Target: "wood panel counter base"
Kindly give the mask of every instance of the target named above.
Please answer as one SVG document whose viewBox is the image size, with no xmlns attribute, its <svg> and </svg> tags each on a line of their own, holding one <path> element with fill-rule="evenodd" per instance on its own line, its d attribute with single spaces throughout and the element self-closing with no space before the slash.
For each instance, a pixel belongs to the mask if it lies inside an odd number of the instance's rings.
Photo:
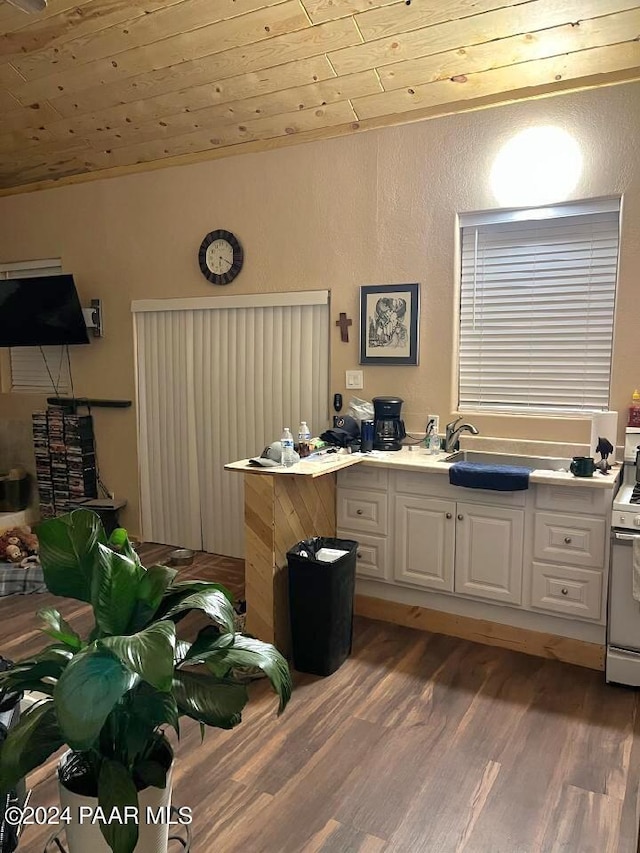
<svg viewBox="0 0 640 853">
<path fill-rule="evenodd" d="M 247 612 L 246 631 L 264 641 L 273 643 L 284 655 L 290 651 L 288 595 L 287 551 L 301 540 L 315 536 L 336 536 L 336 474 L 331 472 L 318 477 L 280 475 L 276 476 L 255 476 L 252 472 L 244 475 L 245 501 L 245 573 Z"/>
<path fill-rule="evenodd" d="M 597 670 L 604 670 L 604 646 L 576 639 L 464 616 L 357 594 L 355 598 L 355 613 L 361 616 L 426 631 L 448 635 L 488 645 L 502 647 L 535 656 L 553 659 Z"/>
</svg>

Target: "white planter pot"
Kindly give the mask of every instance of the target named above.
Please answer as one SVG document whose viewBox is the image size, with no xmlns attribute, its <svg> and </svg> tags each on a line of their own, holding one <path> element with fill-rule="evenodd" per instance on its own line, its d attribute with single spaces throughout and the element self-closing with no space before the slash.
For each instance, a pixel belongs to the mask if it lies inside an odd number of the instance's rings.
<svg viewBox="0 0 640 853">
<path fill-rule="evenodd" d="M 65 825 L 68 853 L 111 853 L 97 823 L 92 823 L 90 815 L 94 815 L 98 805 L 97 798 L 83 796 L 71 792 L 59 782 L 59 788 L 61 809 L 69 808 L 71 823 Z M 168 816 L 171 803 L 172 766 L 167 773 L 167 784 L 165 789 L 150 787 L 139 792 L 139 836 L 134 853 L 167 853 L 169 831 L 170 827 L 168 822 L 157 824 L 147 822 L 148 809 L 155 815 L 163 813 Z M 78 818 L 84 816 L 82 821 Z"/>
</svg>

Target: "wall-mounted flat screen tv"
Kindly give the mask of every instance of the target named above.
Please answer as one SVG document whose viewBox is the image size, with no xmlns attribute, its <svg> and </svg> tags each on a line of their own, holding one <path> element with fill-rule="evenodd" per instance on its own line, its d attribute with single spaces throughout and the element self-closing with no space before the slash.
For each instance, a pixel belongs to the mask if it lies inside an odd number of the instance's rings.
<svg viewBox="0 0 640 853">
<path fill-rule="evenodd" d="M 0 280 L 0 347 L 68 345 L 89 343 L 86 325 L 72 274 L 19 278 Z"/>
</svg>

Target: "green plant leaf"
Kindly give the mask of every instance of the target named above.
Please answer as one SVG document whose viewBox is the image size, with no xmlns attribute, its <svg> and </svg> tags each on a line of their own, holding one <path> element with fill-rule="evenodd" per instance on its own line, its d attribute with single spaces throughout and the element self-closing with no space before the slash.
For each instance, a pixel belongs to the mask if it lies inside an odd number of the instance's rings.
<svg viewBox="0 0 640 853">
<path fill-rule="evenodd" d="M 147 626 L 154 616 L 163 599 L 165 592 L 177 574 L 177 570 L 166 566 L 154 565 L 145 570 L 137 590 L 137 599 L 130 625 L 131 630 L 138 631 Z"/>
<path fill-rule="evenodd" d="M 130 543 L 126 529 L 122 528 L 116 528 L 111 533 L 108 540 L 108 546 L 117 552 L 122 554 L 130 559 L 135 563 L 141 565 L 139 556 Z"/>
<path fill-rule="evenodd" d="M 158 690 L 167 692 L 171 690 L 174 663 L 175 637 L 175 625 L 169 621 L 161 621 L 153 624 L 139 633 L 129 636 L 107 637 L 98 641 L 98 647 L 108 648 L 126 667 L 140 675 L 140 677 Z"/>
<path fill-rule="evenodd" d="M 99 544 L 97 547 L 96 562 L 91 591 L 91 599 L 97 624 L 102 632 L 108 635 L 126 634 L 135 608 L 138 586 L 144 571 L 139 565 L 124 555 L 116 553 L 106 546 Z"/>
<path fill-rule="evenodd" d="M 75 650 L 79 650 L 84 646 L 81 638 L 69 624 L 68 624 L 57 610 L 53 608 L 43 608 L 36 613 L 43 621 L 47 627 L 40 629 L 46 634 Z"/>
<path fill-rule="evenodd" d="M 248 694 L 245 686 L 215 679 L 209 674 L 178 670 L 175 674 L 173 690 L 180 712 L 201 723 L 225 729 L 231 729 L 241 721 L 241 712 L 248 700 Z"/>
<path fill-rule="evenodd" d="M 133 716 L 139 716 L 152 729 L 165 724 L 172 726 L 177 732 L 178 724 L 178 710 L 175 698 L 172 692 L 166 693 L 159 692 L 146 683 L 142 681 L 130 694 L 129 713 Z"/>
<path fill-rule="evenodd" d="M 151 760 L 144 760 L 135 764 L 133 771 L 135 775 L 142 784 L 141 790 L 145 787 L 152 787 L 166 789 L 167 772 L 160 762 Z"/>
<path fill-rule="evenodd" d="M 7 737 L 0 750 L 0 791 L 6 791 L 14 787 L 18 781 L 45 761 L 65 743 L 59 729 L 53 701 L 43 700 L 24 713 L 16 726 L 10 729 Z"/>
<path fill-rule="evenodd" d="M 138 589 L 138 598 L 146 603 L 152 608 L 157 609 L 161 602 L 164 594 L 173 581 L 177 573 L 177 569 L 162 565 L 155 565 L 148 568 L 145 575 L 142 579 Z"/>
<path fill-rule="evenodd" d="M 122 816 L 126 807 L 138 808 L 138 795 L 133 779 L 127 768 L 120 763 L 109 759 L 103 759 L 98 778 L 98 801 L 107 816 L 116 808 Z M 139 831 L 137 823 L 131 820 L 124 823 L 116 821 L 100 822 L 100 827 L 102 834 L 113 853 L 133 853 L 138 840 Z"/>
<path fill-rule="evenodd" d="M 211 642 L 208 651 L 201 647 L 197 654 L 198 660 L 204 661 L 208 669 L 218 678 L 226 678 L 232 669 L 246 669 L 259 668 L 267 675 L 274 691 L 279 697 L 280 701 L 278 713 L 282 713 L 290 698 L 292 690 L 292 681 L 287 661 L 274 646 L 253 638 L 238 634 L 233 635 L 223 635 Z M 199 637 L 194 644 L 196 647 Z M 228 642 L 231 637 L 232 643 Z"/>
<path fill-rule="evenodd" d="M 189 648 L 187 654 L 183 657 L 182 662 L 193 664 L 205 659 L 200 657 L 201 652 L 208 652 L 212 649 L 220 649 L 233 644 L 234 634 L 230 633 L 220 633 L 220 631 L 216 626 L 208 625 L 200 630 L 196 638 Z"/>
<path fill-rule="evenodd" d="M 66 515 L 44 521 L 36 529 L 39 541 L 39 555 L 47 588 L 53 594 L 87 602 L 91 601 L 91 582 L 97 545 L 106 541 L 103 526 L 97 514 L 85 509 L 78 509 Z"/>
<path fill-rule="evenodd" d="M 173 582 L 168 590 L 168 594 L 177 593 L 190 593 L 206 591 L 211 589 L 215 589 L 223 593 L 229 602 L 233 605 L 235 601 L 233 594 L 224 585 L 212 582 L 195 580 L 183 581 Z"/>
<path fill-rule="evenodd" d="M 217 589 L 210 589 L 204 591 L 188 594 L 177 603 L 170 607 L 162 618 L 171 619 L 185 615 L 192 610 L 200 610 L 206 613 L 213 621 L 227 632 L 234 633 L 234 612 L 229 600 Z"/>
<path fill-rule="evenodd" d="M 139 677 L 130 672 L 111 652 L 90 647 L 74 657 L 62 674 L 54 690 L 54 698 L 59 725 L 66 740 L 73 749 L 81 750 L 90 748 L 98 737 L 107 717 L 115 705 L 137 682 Z"/>
</svg>

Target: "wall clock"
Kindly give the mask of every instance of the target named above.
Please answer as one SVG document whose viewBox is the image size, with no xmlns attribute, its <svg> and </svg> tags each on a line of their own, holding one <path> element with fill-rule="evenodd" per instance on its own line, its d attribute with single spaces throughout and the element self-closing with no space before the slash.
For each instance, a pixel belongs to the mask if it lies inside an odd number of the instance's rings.
<svg viewBox="0 0 640 853">
<path fill-rule="evenodd" d="M 224 285 L 231 283 L 241 271 L 243 263 L 243 249 L 235 235 L 228 231 L 221 229 L 217 229 L 207 234 L 201 244 L 198 257 L 200 269 L 205 277 L 213 284 Z"/>
</svg>

